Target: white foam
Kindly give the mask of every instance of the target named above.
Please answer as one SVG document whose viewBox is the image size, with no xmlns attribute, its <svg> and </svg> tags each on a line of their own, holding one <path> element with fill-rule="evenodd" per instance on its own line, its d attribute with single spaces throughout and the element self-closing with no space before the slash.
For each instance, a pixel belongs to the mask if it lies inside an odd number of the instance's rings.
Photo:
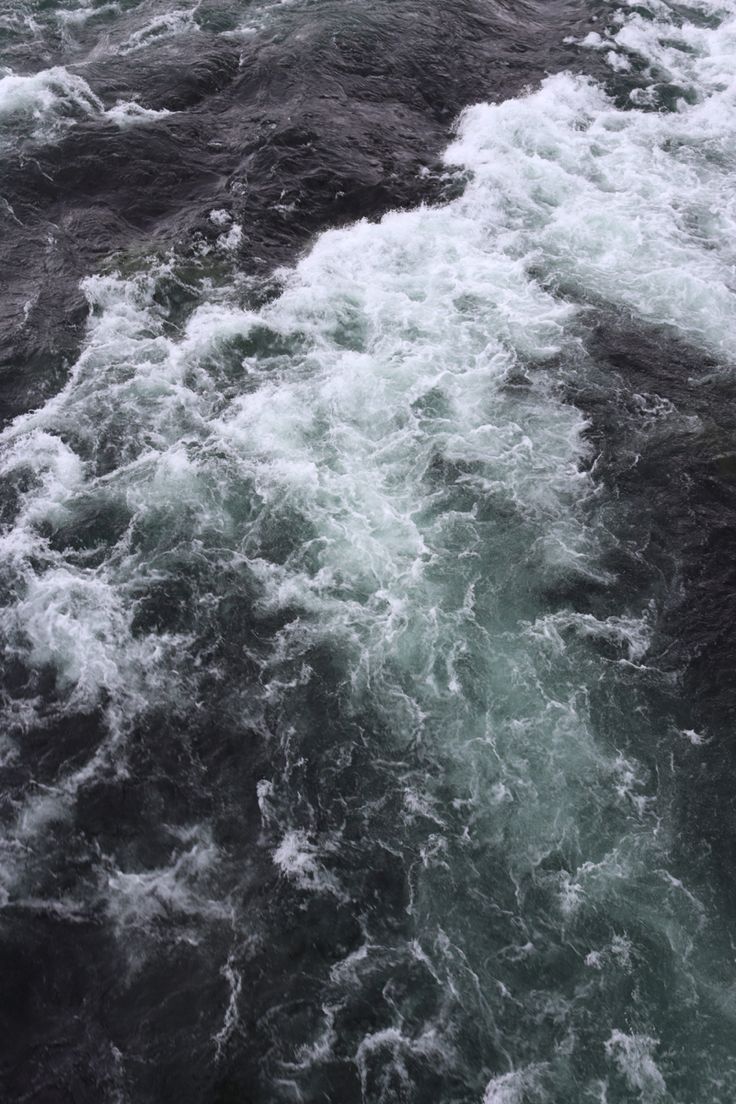
<svg viewBox="0 0 736 1104">
<path fill-rule="evenodd" d="M 67 129 L 86 117 L 103 115 L 122 128 L 142 123 L 158 121 L 172 114 L 169 110 L 148 108 L 133 100 L 118 102 L 108 109 L 83 78 L 58 65 L 31 75 L 19 75 L 10 70 L 0 71 L 0 141 L 8 141 L 12 138 L 29 137 L 46 141 L 54 140 Z"/>
<path fill-rule="evenodd" d="M 199 29 L 195 16 L 199 5 L 197 2 L 192 9 L 177 8 L 154 17 L 129 35 L 119 48 L 120 54 L 128 54 L 183 34 L 197 33 Z"/>
<path fill-rule="evenodd" d="M 564 651 L 566 647 L 564 634 L 568 632 L 586 638 L 605 641 L 625 651 L 628 661 L 638 665 L 650 648 L 651 628 L 646 614 L 638 617 L 612 616 L 601 620 L 590 614 L 584 614 L 569 610 L 561 610 L 538 619 L 526 629 L 529 635 L 553 645 L 558 651 Z"/>
<path fill-rule="evenodd" d="M 153 870 L 137 871 L 111 870 L 104 892 L 108 910 L 116 925 L 123 929 L 144 930 L 161 921 L 169 923 L 172 917 L 187 918 L 203 917 L 212 920 L 228 920 L 232 916 L 229 905 L 212 892 L 209 881 L 218 858 L 218 851 L 205 828 L 199 828 L 189 832 L 189 839 L 184 838 L 184 847 L 174 853 L 170 864 Z M 233 985 L 237 986 L 237 979 L 233 973 Z"/>
<path fill-rule="evenodd" d="M 232 217 L 230 213 L 224 209 L 214 209 L 210 211 L 209 217 L 213 224 L 220 227 L 226 226 L 232 222 Z"/>
<path fill-rule="evenodd" d="M 79 27 L 94 18 L 120 12 L 120 3 L 112 2 L 100 4 L 94 4 L 89 0 L 76 8 L 59 9 L 54 12 L 54 17 L 62 27 Z"/>
<path fill-rule="evenodd" d="M 625 1079 L 630 1089 L 637 1092 L 643 1102 L 652 1102 L 664 1099 L 666 1092 L 666 1083 L 652 1055 L 658 1044 L 656 1039 L 640 1034 L 633 1033 L 628 1034 L 615 1029 L 605 1045 L 606 1053 L 615 1064 Z"/>
<path fill-rule="evenodd" d="M 381 1104 L 388 1104 L 391 1099 L 395 1099 L 394 1085 L 398 1083 L 404 1093 L 409 1091 L 412 1082 L 407 1060 L 419 1058 L 431 1063 L 435 1070 L 441 1070 L 452 1061 L 452 1050 L 448 1041 L 434 1026 L 429 1026 L 418 1035 L 403 1034 L 400 1028 L 392 1027 L 366 1034 L 359 1045 L 354 1059 L 360 1075 L 363 1099 L 374 1099 Z M 379 1067 L 377 1073 L 373 1066 Z"/>
<path fill-rule="evenodd" d="M 46 139 L 54 136 L 81 118 L 99 113 L 104 109 L 102 103 L 84 79 L 61 66 L 57 66 L 31 75 L 19 75 L 8 69 L 0 72 L 0 135 L 4 135 L 10 128 L 15 129 L 22 127 L 24 134 Z"/>
<path fill-rule="evenodd" d="M 689 730 L 682 730 L 681 735 L 690 742 L 693 746 L 698 747 L 706 745 L 710 742 L 710 738 L 705 735 L 694 730 L 687 729 Z"/>
<path fill-rule="evenodd" d="M 147 108 L 135 101 L 118 101 L 112 108 L 108 108 L 104 114 L 123 128 L 146 122 L 154 122 L 174 114 L 169 109 L 157 109 Z"/>
<path fill-rule="evenodd" d="M 223 1050 L 239 1027 L 239 1002 L 242 989 L 242 975 L 233 964 L 233 958 L 231 954 L 221 972 L 228 985 L 228 1003 L 224 1014 L 222 1026 L 214 1037 L 216 1059 L 219 1060 L 222 1056 Z"/>
<path fill-rule="evenodd" d="M 502 1074 L 491 1079 L 486 1087 L 483 1098 L 483 1104 L 531 1104 L 531 1102 L 544 1100 L 542 1081 L 545 1070 L 543 1065 L 531 1065 Z"/>
<path fill-rule="evenodd" d="M 297 829 L 286 832 L 273 854 L 274 862 L 286 876 L 294 881 L 302 890 L 332 894 L 340 899 L 346 899 L 335 876 L 325 868 L 322 858 L 336 849 L 334 842 L 326 841 L 319 845 L 311 839 L 304 830 Z"/>
<path fill-rule="evenodd" d="M 473 170 L 477 203 L 494 212 L 507 228 L 509 250 L 533 263 L 556 285 L 579 296 L 627 307 L 645 319 L 671 326 L 729 359 L 736 354 L 733 269 L 734 209 L 729 197 L 733 194 L 735 162 L 732 151 L 736 126 L 733 103 L 735 93 L 736 25 L 732 20 L 712 30 L 685 25 L 679 33 L 688 49 L 672 49 L 672 77 L 691 88 L 697 102 L 670 113 L 617 108 L 600 87 L 589 79 L 562 74 L 547 79 L 538 91 L 524 98 L 470 108 L 462 117 L 457 141 L 447 150 L 447 160 Z M 670 31 L 672 26 L 647 23 L 650 46 Z M 641 22 L 634 14 L 617 36 Z"/>
</svg>

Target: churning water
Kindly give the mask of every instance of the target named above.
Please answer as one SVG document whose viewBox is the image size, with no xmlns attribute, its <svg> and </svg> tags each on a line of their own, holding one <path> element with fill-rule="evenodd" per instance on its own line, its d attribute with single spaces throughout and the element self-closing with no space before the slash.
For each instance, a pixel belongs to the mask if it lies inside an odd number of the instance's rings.
<svg viewBox="0 0 736 1104">
<path fill-rule="evenodd" d="M 3 219 L 1 580 L 3 657 L 0 915 L 3 1100 L 20 1102 L 434 1104 L 731 1104 L 736 1097 L 736 754 L 733 747 L 736 549 L 736 7 L 730 2 L 451 4 L 306 0 L 266 4 L 5 1 L 0 6 L 0 215 Z"/>
</svg>

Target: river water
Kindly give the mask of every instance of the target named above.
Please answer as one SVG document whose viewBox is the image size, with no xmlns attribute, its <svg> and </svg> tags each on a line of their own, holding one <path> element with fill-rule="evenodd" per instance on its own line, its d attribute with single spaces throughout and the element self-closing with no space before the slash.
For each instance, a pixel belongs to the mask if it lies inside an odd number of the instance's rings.
<svg viewBox="0 0 736 1104">
<path fill-rule="evenodd" d="M 734 746 L 736 625 L 736 8 L 732 2 L 501 0 L 285 0 L 250 4 L 216 0 L 0 0 L 0 408 L 2 655 L 0 924 L 2 1100 L 43 1104 L 354 1104 L 731 1104 L 736 1098 L 736 750 Z"/>
</svg>

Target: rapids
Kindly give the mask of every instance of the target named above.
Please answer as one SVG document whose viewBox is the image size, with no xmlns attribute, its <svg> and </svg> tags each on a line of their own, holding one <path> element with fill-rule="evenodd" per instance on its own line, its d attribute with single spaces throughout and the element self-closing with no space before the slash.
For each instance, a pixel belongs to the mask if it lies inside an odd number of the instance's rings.
<svg viewBox="0 0 736 1104">
<path fill-rule="evenodd" d="M 1 8 L 7 72 L 0 80 L 0 182 L 8 182 L 8 255 L 30 257 L 8 283 L 7 300 L 23 301 L 22 336 L 12 330 L 1 445 L 3 698 L 0 878 L 4 1100 L 27 1101 L 482 1104 L 729 1104 L 736 1096 L 734 916 L 733 593 L 734 473 L 736 9 L 729 3 L 648 1 L 622 6 L 485 12 L 503 31 L 493 62 L 554 25 L 560 49 L 523 82 L 521 61 L 482 103 L 470 77 L 431 125 L 417 91 L 384 109 L 417 130 L 413 146 L 388 128 L 360 141 L 343 190 L 310 131 L 253 150 L 245 168 L 202 130 L 205 98 L 222 136 L 257 50 L 292 51 L 336 5 L 297 3 L 251 8 L 122 3 Z M 195 132 L 187 174 L 157 182 L 126 177 L 86 183 L 39 253 L 33 249 L 82 179 L 73 151 L 96 157 L 161 142 L 150 165 Z M 358 129 L 382 110 L 365 43 L 381 20 L 343 2 L 338 64 L 367 81 Z M 172 58 L 214 49 L 193 107 L 171 84 Z M 420 10 L 400 6 L 383 27 L 382 47 L 409 65 L 411 45 L 398 37 Z M 134 96 L 120 75 L 139 57 L 143 74 L 167 71 L 167 95 Z M 475 14 L 461 6 L 445 15 L 467 53 L 480 50 Z M 375 142 L 395 144 L 393 177 L 377 167 Z M 43 201 L 35 191 L 46 156 L 59 159 Z M 49 66 L 21 72 L 29 40 Z M 86 208 L 105 233 L 85 243 Z M 336 68 L 315 81 L 339 97 Z M 437 46 L 441 67 L 462 64 Z M 64 235 L 64 263 L 49 261 Z"/>
</svg>

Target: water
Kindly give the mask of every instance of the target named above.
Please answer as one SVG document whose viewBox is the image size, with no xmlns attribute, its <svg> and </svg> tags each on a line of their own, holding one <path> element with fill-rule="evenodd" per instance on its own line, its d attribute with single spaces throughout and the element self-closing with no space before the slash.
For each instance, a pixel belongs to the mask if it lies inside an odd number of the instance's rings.
<svg viewBox="0 0 736 1104">
<path fill-rule="evenodd" d="M 2 502 L 3 772 L 1 875 L 3 1098 L 12 1101 L 527 1104 L 730 1103 L 736 1095 L 734 918 L 733 593 L 734 124 L 736 13 L 730 4 L 455 6 L 294 3 L 277 5 L 33 4 L 1 8 L 0 191 L 4 221 Z"/>
</svg>

